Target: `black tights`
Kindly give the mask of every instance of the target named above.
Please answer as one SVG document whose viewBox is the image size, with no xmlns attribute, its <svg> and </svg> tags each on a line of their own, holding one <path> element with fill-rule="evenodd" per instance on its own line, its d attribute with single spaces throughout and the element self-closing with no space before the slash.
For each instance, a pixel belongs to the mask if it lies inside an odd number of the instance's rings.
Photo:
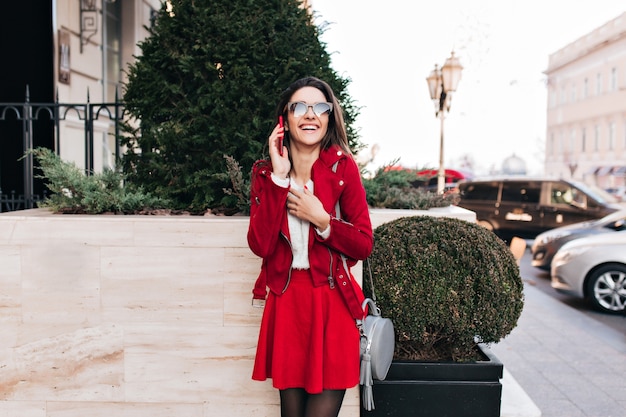
<svg viewBox="0 0 626 417">
<path fill-rule="evenodd" d="M 325 390 L 319 394 L 308 394 L 303 388 L 289 388 L 291 389 L 280 390 L 281 417 L 337 417 L 339 413 L 343 400 L 345 394 L 345 390 Z"/>
</svg>

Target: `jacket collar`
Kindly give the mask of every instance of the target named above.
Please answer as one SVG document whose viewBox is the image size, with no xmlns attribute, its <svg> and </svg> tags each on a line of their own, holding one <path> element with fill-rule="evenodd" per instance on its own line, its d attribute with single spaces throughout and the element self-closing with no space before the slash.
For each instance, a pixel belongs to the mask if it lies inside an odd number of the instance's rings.
<svg viewBox="0 0 626 417">
<path fill-rule="evenodd" d="M 339 146 L 335 145 L 331 145 L 330 147 L 326 149 L 321 151 L 319 158 L 326 168 L 332 169 L 333 164 L 334 164 L 341 159 L 346 157 L 345 153 Z"/>
</svg>

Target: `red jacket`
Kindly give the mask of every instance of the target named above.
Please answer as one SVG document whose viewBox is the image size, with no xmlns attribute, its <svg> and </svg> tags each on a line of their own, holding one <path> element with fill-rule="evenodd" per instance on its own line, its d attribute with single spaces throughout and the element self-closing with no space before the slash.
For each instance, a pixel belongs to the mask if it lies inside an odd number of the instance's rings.
<svg viewBox="0 0 626 417">
<path fill-rule="evenodd" d="M 329 285 L 330 278 L 338 275 L 342 262 L 339 254 L 344 254 L 348 260 L 349 267 L 369 256 L 373 247 L 372 227 L 364 188 L 362 184 L 359 168 L 352 157 L 346 154 L 338 147 L 333 147 L 326 150 L 322 150 L 318 159 L 313 165 L 311 175 L 314 186 L 314 193 L 320 200 L 331 217 L 329 237 L 324 240 L 315 232 L 314 227 L 310 227 L 308 248 L 309 260 L 314 286 Z M 272 169 L 270 161 L 258 161 L 253 168 L 250 197 L 251 201 L 250 222 L 247 237 L 250 250 L 263 259 L 262 267 L 253 292 L 255 299 L 264 299 L 266 295 L 266 286 L 277 295 L 283 293 L 288 287 L 291 273 L 292 253 L 289 234 L 286 205 L 288 189 L 275 184 L 271 177 Z M 341 221 L 334 211 L 339 200 Z M 338 161 L 337 170 L 333 173 L 333 165 Z"/>
</svg>

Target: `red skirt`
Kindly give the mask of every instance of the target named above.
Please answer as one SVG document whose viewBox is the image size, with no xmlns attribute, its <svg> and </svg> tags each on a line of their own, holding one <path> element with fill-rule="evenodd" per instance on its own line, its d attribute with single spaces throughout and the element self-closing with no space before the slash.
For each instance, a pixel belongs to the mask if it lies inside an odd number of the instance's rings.
<svg viewBox="0 0 626 417">
<path fill-rule="evenodd" d="M 262 318 L 252 379 L 262 381 L 272 377 L 274 387 L 278 389 L 303 388 L 309 393 L 316 394 L 328 389 L 337 390 L 350 388 L 359 384 L 360 352 L 358 330 L 338 288 L 331 289 L 329 284 L 314 288 L 309 270 L 293 270 L 288 289 L 281 295 L 269 294 L 267 299 Z M 353 279 L 353 284 L 358 288 L 358 292 L 362 294 L 360 287 Z"/>
</svg>

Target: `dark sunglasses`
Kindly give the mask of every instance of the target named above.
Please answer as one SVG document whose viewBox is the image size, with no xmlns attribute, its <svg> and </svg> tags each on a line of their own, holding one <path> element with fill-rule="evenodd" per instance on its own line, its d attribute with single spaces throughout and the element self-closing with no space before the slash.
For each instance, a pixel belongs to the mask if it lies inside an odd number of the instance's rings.
<svg viewBox="0 0 626 417">
<path fill-rule="evenodd" d="M 332 103 L 324 102 L 315 103 L 311 105 L 300 101 L 298 102 L 288 102 L 288 110 L 292 112 L 295 117 L 300 117 L 306 114 L 311 107 L 317 118 L 326 113 L 330 114 L 333 108 Z"/>
</svg>

